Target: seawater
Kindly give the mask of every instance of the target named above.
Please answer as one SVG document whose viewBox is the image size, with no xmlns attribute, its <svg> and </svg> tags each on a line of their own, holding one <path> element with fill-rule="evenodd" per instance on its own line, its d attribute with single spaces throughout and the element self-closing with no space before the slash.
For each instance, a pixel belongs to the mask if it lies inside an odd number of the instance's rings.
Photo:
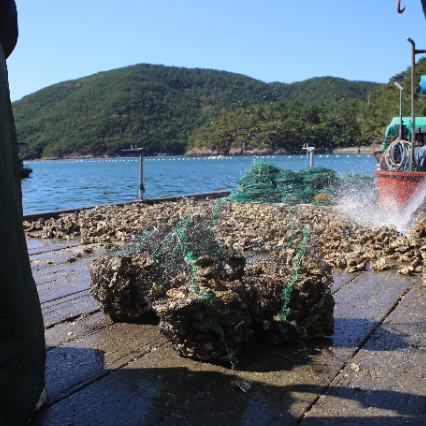
<svg viewBox="0 0 426 426">
<path fill-rule="evenodd" d="M 139 172 L 139 158 L 128 159 L 117 158 L 111 159 L 36 161 L 28 162 L 33 171 L 31 177 L 22 180 L 23 204 L 24 214 L 46 211 L 134 200 L 138 198 Z M 144 181 L 145 191 L 144 198 L 152 198 L 229 189 L 236 187 L 236 182 L 253 164 L 253 157 L 237 157 L 215 158 L 200 157 L 196 158 L 174 157 L 146 157 L 144 161 Z M 314 166 L 323 166 L 333 170 L 339 175 L 350 173 L 374 176 L 373 172 L 377 163 L 371 154 L 314 155 Z M 279 167 L 296 170 L 308 167 L 306 155 L 285 155 L 281 156 L 262 156 L 258 157 Z"/>
</svg>

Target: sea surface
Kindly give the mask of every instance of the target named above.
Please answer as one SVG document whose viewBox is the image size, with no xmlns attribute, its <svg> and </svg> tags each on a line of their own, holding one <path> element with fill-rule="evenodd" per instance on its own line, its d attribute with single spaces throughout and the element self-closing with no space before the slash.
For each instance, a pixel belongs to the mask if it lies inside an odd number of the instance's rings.
<svg viewBox="0 0 426 426">
<path fill-rule="evenodd" d="M 137 199 L 139 180 L 139 158 L 116 158 L 112 159 L 36 161 L 27 162 L 33 171 L 30 177 L 22 180 L 23 202 L 24 214 L 61 209 L 90 206 Z M 236 188 L 236 182 L 253 164 L 253 157 L 199 158 L 169 157 L 146 157 L 144 161 L 144 181 L 145 191 L 144 198 L 152 198 Z M 314 155 L 314 166 L 323 166 L 333 170 L 339 175 L 353 173 L 372 176 L 377 163 L 371 154 Z M 279 167 L 295 170 L 306 168 L 308 163 L 305 155 L 283 155 L 258 157 Z"/>
</svg>

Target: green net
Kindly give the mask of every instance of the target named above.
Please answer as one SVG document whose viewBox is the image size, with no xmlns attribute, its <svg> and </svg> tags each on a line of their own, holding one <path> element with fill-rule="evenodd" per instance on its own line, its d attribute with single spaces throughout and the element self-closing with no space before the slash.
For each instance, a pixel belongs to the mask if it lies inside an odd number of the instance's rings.
<svg viewBox="0 0 426 426">
<path fill-rule="evenodd" d="M 327 202 L 337 179 L 335 172 L 324 167 L 316 167 L 300 171 L 296 171 L 279 168 L 262 160 L 256 160 L 253 166 L 242 178 L 237 181 L 238 187 L 232 190 L 229 198 L 234 201 L 244 202 L 289 203 L 306 203 L 321 204 Z"/>
<path fill-rule="evenodd" d="M 303 240 L 293 264 L 291 276 L 291 280 L 289 284 L 283 287 L 282 293 L 283 295 L 283 307 L 275 318 L 279 322 L 284 331 L 287 331 L 291 323 L 287 318 L 288 314 L 288 306 L 290 302 L 291 294 L 293 290 L 297 277 L 298 269 L 301 263 L 304 254 L 306 250 L 309 236 L 309 231 L 308 227 L 304 227 L 302 233 L 303 231 Z"/>
<path fill-rule="evenodd" d="M 333 170 L 323 167 L 315 167 L 295 171 L 277 167 L 262 160 L 255 160 L 252 168 L 248 170 L 242 178 L 237 181 L 237 188 L 231 190 L 229 198 L 234 201 L 243 202 L 259 202 L 268 203 L 305 204 L 323 205 L 328 204 L 339 194 L 343 191 L 371 189 L 374 182 L 373 177 L 350 174 L 339 177 Z"/>
<path fill-rule="evenodd" d="M 212 330 L 220 336 L 220 339 L 226 348 L 229 359 L 233 367 L 238 363 L 233 346 L 232 342 L 228 340 L 223 329 L 220 325 L 215 304 L 211 294 L 197 284 L 197 274 L 198 266 L 196 265 L 197 257 L 189 248 L 188 227 L 184 225 L 189 225 L 191 209 L 189 214 L 179 223 L 174 232 L 174 236 L 178 238 L 184 259 L 189 271 L 192 288 L 196 294 L 200 296 L 203 300 L 212 324 Z M 211 224 L 206 229 L 208 243 L 203 248 L 209 245 L 211 250 L 214 245 L 216 254 L 226 248 L 217 246 L 214 231 L 214 226 L 220 206 L 226 199 L 220 199 L 213 208 Z M 175 261 L 173 256 L 169 264 Z M 199 256 L 203 255 L 200 252 Z"/>
<path fill-rule="evenodd" d="M 185 303 L 173 307 L 173 303 L 163 304 L 162 310 L 168 309 L 163 326 L 166 335 L 190 336 L 189 328 L 202 319 L 207 325 L 204 334 L 210 330 L 217 335 L 221 345 L 214 344 L 224 349 L 224 354 L 217 357 L 221 359 L 228 359 L 233 367 L 238 363 L 233 341 L 233 330 L 238 323 L 245 320 L 244 315 L 240 318 L 233 312 L 234 321 L 222 318 L 231 311 L 218 296 L 207 286 L 201 270 L 212 262 L 230 264 L 244 261 L 235 256 L 228 248 L 217 243 L 215 233 L 216 222 L 222 206 L 227 200 L 223 198 L 201 212 L 191 207 L 184 216 L 165 227 L 148 230 L 140 237 L 138 242 L 120 250 L 115 251 L 108 256 L 112 271 L 123 272 L 133 281 L 141 299 L 149 301 L 148 306 L 158 302 L 162 294 L 146 290 L 154 285 L 156 289 L 165 288 L 170 289 L 177 288 L 187 275 L 191 290 L 203 301 L 204 309 L 193 302 L 189 312 L 185 312 Z M 225 281 L 235 271 L 218 271 L 216 279 Z M 138 265 L 135 272 L 129 262 L 133 257 Z M 114 259 L 121 259 L 121 265 L 114 267 Z M 164 325 L 167 321 L 174 324 L 173 330 Z M 182 354 L 189 355 L 183 348 L 176 345 Z M 191 342 L 185 341 L 183 345 L 194 346 Z M 122 287 L 117 290 L 123 293 L 128 291 Z M 187 325 L 183 319 L 183 313 L 187 315 Z M 198 347 L 197 352 L 202 355 L 203 349 Z M 207 319 L 203 317 L 203 310 L 207 313 Z M 208 339 L 202 336 L 201 340 Z"/>
<path fill-rule="evenodd" d="M 333 328 L 332 314 L 333 302 L 329 289 L 329 268 L 323 260 L 318 239 L 310 230 L 316 214 L 302 211 L 306 208 L 292 205 L 299 203 L 325 203 L 339 180 L 333 171 L 320 167 L 299 171 L 286 170 L 257 160 L 229 197 L 221 199 L 214 203 L 204 201 L 192 203 L 178 215 L 146 231 L 136 242 L 100 260 L 92 271 L 92 293 L 100 300 L 105 312 L 117 320 L 140 318 L 148 312 L 156 314 L 160 319 L 160 329 L 172 342 L 173 346 L 180 354 L 206 361 L 211 360 L 230 361 L 233 367 L 237 364 L 237 356 L 244 342 L 248 341 L 252 334 L 261 336 L 274 344 L 284 341 L 294 343 L 307 336 L 330 334 Z M 269 226 L 274 217 L 268 205 L 231 203 L 229 199 L 239 201 L 291 204 L 274 206 L 280 210 L 280 244 L 272 246 L 268 243 L 273 233 Z M 247 238 L 243 223 L 255 219 L 260 208 L 263 212 L 249 248 L 243 249 L 240 238 L 230 239 L 228 235 L 237 228 L 242 240 Z M 241 223 L 236 222 L 236 217 L 240 217 Z"/>
</svg>

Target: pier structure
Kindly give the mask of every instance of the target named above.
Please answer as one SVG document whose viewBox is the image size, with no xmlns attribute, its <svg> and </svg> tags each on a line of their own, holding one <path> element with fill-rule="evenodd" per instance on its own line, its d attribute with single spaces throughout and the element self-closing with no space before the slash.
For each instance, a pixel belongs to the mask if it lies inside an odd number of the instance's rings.
<svg viewBox="0 0 426 426">
<path fill-rule="evenodd" d="M 334 269 L 335 334 L 331 337 L 296 346 L 274 346 L 249 343 L 242 352 L 238 368 L 201 362 L 179 356 L 154 322 L 142 323 L 115 323 L 102 313 L 89 291 L 90 281 L 89 268 L 93 260 L 106 253 L 105 249 L 96 245 L 81 246 L 78 240 L 50 240 L 28 239 L 28 246 L 33 273 L 42 305 L 47 349 L 47 405 L 33 417 L 30 426 L 111 424 L 140 426 L 213 425 L 339 425 L 347 423 L 353 425 L 418 425 L 426 423 L 426 376 L 424 372 L 426 361 L 426 292 L 421 276 L 405 277 L 392 271 L 347 273 Z"/>
</svg>

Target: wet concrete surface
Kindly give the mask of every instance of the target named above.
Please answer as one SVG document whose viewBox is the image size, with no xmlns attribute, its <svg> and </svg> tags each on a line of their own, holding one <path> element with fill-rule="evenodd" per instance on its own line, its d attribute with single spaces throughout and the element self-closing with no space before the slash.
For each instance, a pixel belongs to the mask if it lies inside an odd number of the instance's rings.
<svg viewBox="0 0 426 426">
<path fill-rule="evenodd" d="M 426 291 L 424 287 L 414 285 L 354 357 L 339 374 L 306 416 L 300 425 L 338 425 L 343 424 L 366 425 L 426 425 L 426 373 L 425 369 L 426 353 L 426 322 Z"/>
<path fill-rule="evenodd" d="M 66 262 L 71 247 L 73 251 L 80 249 L 63 242 L 40 245 L 35 240 L 30 247 L 30 260 L 52 259 L 52 263 L 32 262 L 34 276 L 40 290 L 46 328 L 48 402 L 38 414 L 34 415 L 30 425 L 162 425 L 326 425 L 419 425 L 426 424 L 426 374 L 424 368 L 426 357 L 426 288 L 422 287 L 421 277 L 405 278 L 394 272 L 346 274 L 338 271 L 334 274 L 335 319 L 336 327 L 334 336 L 313 341 L 303 346 L 270 346 L 261 341 L 250 341 L 241 352 L 237 369 L 231 369 L 229 365 L 214 365 L 180 357 L 153 323 L 137 324 L 113 323 L 100 312 L 88 290 L 90 281 L 88 264 L 98 253 L 79 258 L 72 264 Z"/>
<path fill-rule="evenodd" d="M 29 253 L 32 256 L 42 253 L 47 252 L 62 251 L 68 247 L 75 247 L 79 245 L 79 239 L 75 238 L 75 239 L 64 240 L 58 239 L 47 239 L 31 238 L 27 238 L 27 245 Z"/>
</svg>

